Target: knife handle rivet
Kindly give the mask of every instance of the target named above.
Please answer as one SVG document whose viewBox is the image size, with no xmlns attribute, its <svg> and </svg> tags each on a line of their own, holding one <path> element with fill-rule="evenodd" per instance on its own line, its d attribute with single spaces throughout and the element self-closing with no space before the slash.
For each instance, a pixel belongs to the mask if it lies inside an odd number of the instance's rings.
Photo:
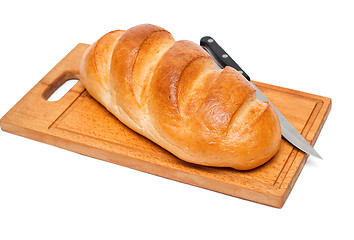
<svg viewBox="0 0 354 240">
<path fill-rule="evenodd" d="M 210 43 L 214 42 L 215 41 L 211 38 L 210 37 L 207 41 Z"/>
<path fill-rule="evenodd" d="M 222 57 L 223 58 L 227 58 L 229 56 L 227 54 L 223 54 Z"/>
</svg>

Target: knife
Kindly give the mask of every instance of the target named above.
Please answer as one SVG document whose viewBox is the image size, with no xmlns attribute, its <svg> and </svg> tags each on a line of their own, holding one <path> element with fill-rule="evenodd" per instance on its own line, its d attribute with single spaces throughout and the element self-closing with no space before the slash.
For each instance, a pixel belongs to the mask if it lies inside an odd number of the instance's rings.
<svg viewBox="0 0 354 240">
<path fill-rule="evenodd" d="M 223 68 L 227 66 L 233 67 L 245 77 L 256 89 L 256 95 L 259 100 L 269 102 L 276 112 L 280 121 L 281 129 L 282 136 L 293 145 L 304 152 L 322 159 L 322 158 L 315 150 L 307 141 L 291 124 L 275 107 L 252 82 L 250 78 L 232 58 L 223 50 L 213 38 L 209 36 L 206 36 L 200 39 L 200 44 L 212 57 L 219 67 Z"/>
</svg>

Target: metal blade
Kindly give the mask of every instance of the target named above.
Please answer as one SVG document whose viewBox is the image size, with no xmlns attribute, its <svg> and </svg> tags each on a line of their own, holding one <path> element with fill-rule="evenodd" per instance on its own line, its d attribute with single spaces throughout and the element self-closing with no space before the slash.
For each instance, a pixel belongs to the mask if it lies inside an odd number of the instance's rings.
<svg viewBox="0 0 354 240">
<path fill-rule="evenodd" d="M 307 153 L 322 159 L 322 158 L 315 150 L 307 141 L 292 125 L 281 113 L 267 98 L 255 85 L 254 83 L 250 81 L 250 82 L 256 89 L 256 94 L 258 99 L 262 101 L 266 101 L 269 102 L 276 112 L 278 116 L 281 126 L 281 128 L 282 136 L 286 139 L 292 144 L 301 150 Z"/>
<path fill-rule="evenodd" d="M 322 159 L 322 158 L 315 150 L 307 141 L 291 124 L 275 107 L 263 94 L 252 82 L 250 78 L 241 68 L 217 43 L 214 39 L 209 36 L 205 36 L 200 40 L 200 44 L 212 57 L 217 67 L 223 68 L 226 66 L 231 66 L 242 74 L 256 89 L 257 98 L 262 101 L 268 101 L 275 110 L 278 116 L 280 122 L 281 128 L 282 136 L 292 144 L 299 149 L 307 153 Z"/>
</svg>

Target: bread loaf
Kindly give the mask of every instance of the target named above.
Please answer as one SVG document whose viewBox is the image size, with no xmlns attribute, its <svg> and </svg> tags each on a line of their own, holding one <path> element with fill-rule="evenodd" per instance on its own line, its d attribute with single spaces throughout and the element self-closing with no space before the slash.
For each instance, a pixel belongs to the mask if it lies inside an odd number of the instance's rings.
<svg viewBox="0 0 354 240">
<path fill-rule="evenodd" d="M 130 128 L 151 140 L 184 161 L 202 165 L 220 167 L 230 167 L 240 170 L 247 170 L 260 166 L 269 160 L 279 149 L 281 138 L 280 125 L 276 114 L 269 103 L 259 101 L 256 97 L 254 87 L 237 71 L 229 66 L 219 71 L 215 68 L 212 58 L 198 45 L 189 41 L 175 41 L 171 34 L 162 28 L 154 25 L 145 24 L 136 26 L 125 31 L 121 30 L 109 32 L 88 48 L 82 60 L 80 72 L 80 79 L 92 97 L 98 101 L 123 123 Z"/>
</svg>

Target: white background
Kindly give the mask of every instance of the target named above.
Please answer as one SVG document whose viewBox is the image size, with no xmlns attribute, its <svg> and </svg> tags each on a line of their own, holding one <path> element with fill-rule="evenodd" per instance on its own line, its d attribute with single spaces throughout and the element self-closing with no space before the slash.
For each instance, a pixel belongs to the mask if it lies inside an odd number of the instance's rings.
<svg viewBox="0 0 354 240">
<path fill-rule="evenodd" d="M 183 184 L 84 156 L 0 131 L 0 239 L 224 239 L 322 239 L 353 239 L 353 190 L 354 176 L 352 105 L 354 81 L 354 8 L 349 1 L 271 1 L 152 1 L 37 1 L 8 1 L 2 4 L 0 11 L 1 34 L 0 45 L 1 86 L 0 91 L 0 116 L 2 116 L 78 43 L 91 43 L 107 32 L 116 29 L 126 29 L 141 23 L 152 23 L 165 28 L 171 32 L 177 40 L 186 39 L 199 43 L 199 39 L 205 35 L 212 35 L 254 80 L 333 98 L 332 109 L 315 146 L 316 150 L 324 157 L 323 161 L 310 156 L 283 209 L 278 209 Z"/>
</svg>

